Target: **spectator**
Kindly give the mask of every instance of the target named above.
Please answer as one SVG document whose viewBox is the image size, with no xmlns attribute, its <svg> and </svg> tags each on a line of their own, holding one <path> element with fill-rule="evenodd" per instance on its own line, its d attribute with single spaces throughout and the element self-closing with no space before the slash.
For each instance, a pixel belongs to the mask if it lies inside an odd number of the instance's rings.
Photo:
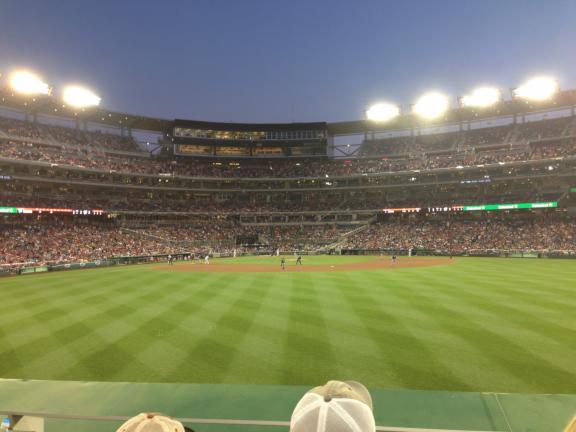
<svg viewBox="0 0 576 432">
<path fill-rule="evenodd" d="M 324 386 L 316 387 L 305 394 L 295 407 L 291 417 L 290 426 L 290 432 L 374 432 L 376 428 L 371 397 L 365 386 L 355 381 L 329 381 Z"/>
</svg>

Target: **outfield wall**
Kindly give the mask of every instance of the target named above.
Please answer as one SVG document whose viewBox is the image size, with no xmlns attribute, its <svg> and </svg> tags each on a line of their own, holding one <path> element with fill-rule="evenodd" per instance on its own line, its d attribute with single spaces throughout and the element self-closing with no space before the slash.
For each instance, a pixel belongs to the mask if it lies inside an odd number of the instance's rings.
<svg viewBox="0 0 576 432">
<path fill-rule="evenodd" d="M 332 249 L 320 251 L 305 251 L 281 250 L 280 255 L 368 255 L 433 256 L 491 257 L 510 258 L 553 258 L 576 259 L 576 251 L 534 251 L 512 250 L 473 250 L 463 253 L 453 253 L 441 250 L 415 249 L 410 250 L 404 249 Z M 23 275 L 57 271 L 86 269 L 118 265 L 145 264 L 167 261 L 168 254 L 156 255 L 118 257 L 92 262 L 68 263 L 18 267 L 5 267 L 0 270 L 0 276 Z M 249 253 L 242 253 L 237 256 L 271 256 L 270 251 L 256 251 Z M 193 253 L 181 253 L 171 255 L 180 261 L 193 255 Z M 213 253 L 212 258 L 229 258 L 234 256 L 230 253 Z"/>
<path fill-rule="evenodd" d="M 487 250 L 481 249 L 471 250 L 464 252 L 452 252 L 444 250 L 416 249 L 344 249 L 331 251 L 334 253 L 344 255 L 386 255 L 439 256 L 453 256 L 476 257 L 490 257 L 513 258 L 576 258 L 576 251 L 561 251 L 539 250 Z"/>
</svg>

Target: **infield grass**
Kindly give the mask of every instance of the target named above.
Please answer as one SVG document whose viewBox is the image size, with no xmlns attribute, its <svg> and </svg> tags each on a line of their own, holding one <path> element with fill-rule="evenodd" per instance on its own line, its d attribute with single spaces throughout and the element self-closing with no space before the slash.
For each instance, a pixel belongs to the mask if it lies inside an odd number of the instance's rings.
<svg viewBox="0 0 576 432">
<path fill-rule="evenodd" d="M 459 258 L 451 265 L 429 267 L 327 272 L 207 273 L 159 270 L 157 265 L 142 265 L 5 278 L 0 280 L 0 378 L 113 381 L 294 384 L 315 385 L 329 379 L 356 379 L 372 387 L 447 390 L 554 393 L 576 393 L 576 260 Z M 363 261 L 375 257 L 304 257 L 304 264 L 325 264 Z M 236 263 L 280 265 L 277 257 L 257 257 L 228 260 Z"/>
</svg>

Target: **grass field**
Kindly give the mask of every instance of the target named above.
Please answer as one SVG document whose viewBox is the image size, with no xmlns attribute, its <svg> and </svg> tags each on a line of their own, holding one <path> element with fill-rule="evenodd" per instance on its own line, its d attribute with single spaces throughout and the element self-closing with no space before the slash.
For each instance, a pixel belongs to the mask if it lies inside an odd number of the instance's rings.
<svg viewBox="0 0 576 432">
<path fill-rule="evenodd" d="M 202 273 L 159 269 L 159 265 L 133 266 L 13 277 L 0 279 L 0 377 L 70 380 L 228 383 L 317 384 L 330 378 L 359 380 L 372 387 L 479 391 L 558 393 L 576 393 L 576 261 L 515 259 L 462 258 L 447 266 L 353 271 L 235 273 Z M 375 257 L 305 257 L 305 265 L 359 262 Z M 234 263 L 278 265 L 278 258 L 237 258 Z"/>
</svg>

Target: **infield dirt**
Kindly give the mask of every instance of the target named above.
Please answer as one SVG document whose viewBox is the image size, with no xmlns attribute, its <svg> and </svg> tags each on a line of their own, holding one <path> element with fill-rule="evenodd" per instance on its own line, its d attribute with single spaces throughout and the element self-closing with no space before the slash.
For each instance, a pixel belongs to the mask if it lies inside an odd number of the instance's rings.
<svg viewBox="0 0 576 432">
<path fill-rule="evenodd" d="M 386 257 L 358 263 L 349 263 L 329 265 L 296 265 L 292 262 L 288 262 L 284 272 L 318 272 L 341 271 L 374 270 L 405 268 L 426 267 L 443 265 L 447 265 L 456 261 L 454 259 L 444 258 L 400 258 L 393 264 L 390 258 Z M 283 272 L 279 265 L 269 264 L 239 264 L 219 263 L 214 259 L 209 265 L 199 261 L 194 263 L 190 262 L 182 263 L 173 266 L 165 265 L 155 267 L 156 270 L 166 270 L 188 272 L 236 272 L 240 273 L 277 272 Z"/>
</svg>

